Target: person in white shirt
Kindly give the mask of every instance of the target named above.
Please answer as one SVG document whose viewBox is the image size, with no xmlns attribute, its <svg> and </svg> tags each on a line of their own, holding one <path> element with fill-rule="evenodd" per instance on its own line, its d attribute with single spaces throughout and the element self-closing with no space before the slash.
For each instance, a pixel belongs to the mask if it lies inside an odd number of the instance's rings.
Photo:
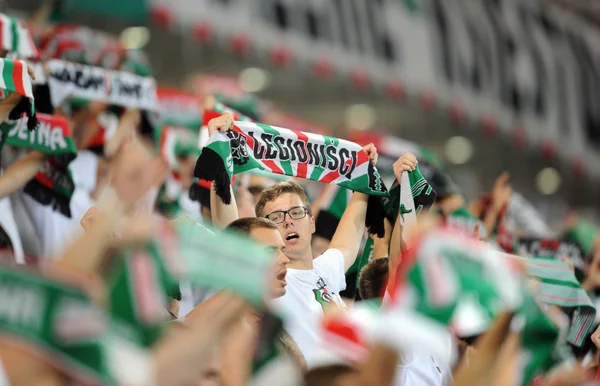
<svg viewBox="0 0 600 386">
<path fill-rule="evenodd" d="M 256 216 L 265 217 L 277 224 L 285 245 L 285 254 L 290 260 L 286 278 L 287 292 L 283 297 L 273 300 L 271 304 L 275 310 L 281 312 L 285 322 L 285 328 L 299 347 L 309 367 L 317 349 L 318 335 L 318 325 L 323 315 L 323 307 L 330 305 L 345 306 L 338 293 L 345 289 L 345 272 L 354 262 L 359 250 L 364 230 L 368 196 L 359 192 L 354 193 L 342 217 L 328 249 L 318 257 L 313 256 L 311 246 L 312 235 L 315 230 L 315 222 L 308 199 L 302 187 L 295 182 L 281 182 L 263 190 L 256 206 Z M 230 205 L 223 204 L 213 190 L 211 194 L 211 206 L 214 226 L 222 228 L 236 219 L 238 215 L 234 198 Z M 233 118 L 229 113 L 208 122 L 209 135 L 216 131 L 225 132 L 233 127 Z M 363 147 L 374 164 L 377 158 L 377 149 L 371 144 Z"/>
</svg>

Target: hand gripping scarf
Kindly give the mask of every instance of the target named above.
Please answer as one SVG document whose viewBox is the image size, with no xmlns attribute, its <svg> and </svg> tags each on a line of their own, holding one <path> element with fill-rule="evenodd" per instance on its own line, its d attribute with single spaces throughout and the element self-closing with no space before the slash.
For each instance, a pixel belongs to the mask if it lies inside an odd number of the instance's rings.
<svg viewBox="0 0 600 386">
<path fill-rule="evenodd" d="M 263 170 L 278 174 L 303 178 L 325 183 L 333 183 L 345 188 L 370 195 L 369 200 L 375 200 L 375 204 L 369 207 L 381 208 L 378 197 L 388 197 L 388 192 L 375 166 L 370 162 L 367 154 L 360 145 L 346 140 L 340 139 L 249 122 L 236 122 L 234 128 L 226 133 L 215 132 L 210 138 L 196 164 L 194 175 L 202 180 L 213 181 L 216 194 L 227 204 L 231 203 L 230 186 L 232 175 L 256 169 Z M 381 211 L 374 210 L 367 213 L 367 225 L 370 226 L 384 220 Z"/>
<path fill-rule="evenodd" d="M 4 121 L 0 126 L 1 137 L 0 141 L 15 147 L 35 150 L 49 156 L 34 178 L 24 186 L 24 192 L 29 195 L 39 203 L 46 206 L 51 205 L 58 211 L 67 217 L 71 218 L 70 201 L 74 191 L 74 183 L 67 165 L 76 157 L 77 150 L 71 135 L 68 122 L 64 117 L 41 114 L 39 116 L 40 126 L 37 131 L 27 131 L 27 117 L 13 122 Z"/>
<path fill-rule="evenodd" d="M 79 290 L 64 284 L 55 282 L 22 269 L 12 269 L 5 266 L 0 266 L 0 296 L 2 307 L 0 307 L 0 339 L 9 345 L 23 348 L 41 358 L 70 376 L 85 384 L 114 384 L 126 381 L 122 376 L 131 379 L 132 371 L 137 374 L 140 355 L 144 355 L 130 329 L 107 316 L 103 311 L 92 304 L 86 294 Z"/>
<path fill-rule="evenodd" d="M 15 120 L 19 118 L 24 114 L 29 118 L 27 125 L 28 129 L 33 130 L 37 127 L 38 121 L 35 113 L 34 100 L 31 79 L 28 73 L 27 64 L 23 61 L 18 60 L 0 59 L 0 89 L 2 89 L 14 92 L 25 97 L 14 107 L 9 116 L 9 119 Z"/>
</svg>

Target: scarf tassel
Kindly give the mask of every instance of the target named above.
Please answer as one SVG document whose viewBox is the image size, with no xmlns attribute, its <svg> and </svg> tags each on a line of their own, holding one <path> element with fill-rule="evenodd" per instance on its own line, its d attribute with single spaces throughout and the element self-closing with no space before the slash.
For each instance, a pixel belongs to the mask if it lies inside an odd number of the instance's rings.
<svg viewBox="0 0 600 386">
<path fill-rule="evenodd" d="M 202 153 L 198 159 L 195 167 L 194 176 L 204 180 L 213 182 L 213 187 L 218 197 L 227 205 L 231 204 L 231 189 L 230 191 L 231 181 L 228 172 L 222 158 L 214 151 L 206 146 L 202 151 Z M 190 199 L 192 195 L 192 191 L 190 189 Z"/>
<path fill-rule="evenodd" d="M 24 192 L 33 198 L 37 202 L 45 206 L 52 206 L 54 210 L 62 214 L 68 218 L 72 218 L 70 207 L 70 200 L 55 193 L 52 190 L 35 179 L 31 179 L 24 187 Z"/>
<path fill-rule="evenodd" d="M 35 130 L 39 126 L 39 122 L 32 105 L 30 99 L 26 97 L 22 97 L 18 104 L 13 108 L 9 114 L 9 120 L 17 120 L 21 118 L 24 113 L 28 117 L 27 128 L 31 131 Z"/>
<path fill-rule="evenodd" d="M 368 230 L 368 234 L 375 235 L 380 238 L 383 238 L 385 233 L 384 220 L 386 213 L 379 197 L 370 195 L 368 199 L 367 210 L 365 220 L 365 224 Z"/>
</svg>

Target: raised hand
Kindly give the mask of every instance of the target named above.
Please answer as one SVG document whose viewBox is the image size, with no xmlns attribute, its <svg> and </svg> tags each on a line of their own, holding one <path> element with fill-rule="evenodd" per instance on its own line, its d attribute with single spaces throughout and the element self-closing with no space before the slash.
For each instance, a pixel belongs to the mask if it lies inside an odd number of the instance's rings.
<svg viewBox="0 0 600 386">
<path fill-rule="evenodd" d="M 167 172 L 167 168 L 163 160 L 159 157 L 151 158 L 139 142 L 132 142 L 121 150 L 118 155 L 113 166 L 112 185 L 120 200 L 127 206 L 131 206 L 143 196 L 152 188 L 160 185 L 166 176 Z"/>
<path fill-rule="evenodd" d="M 216 118 L 211 119 L 208 123 L 209 136 L 213 134 L 216 131 L 223 133 L 227 132 L 233 128 L 234 120 L 233 115 L 229 113 L 225 113 L 221 116 Z"/>
<path fill-rule="evenodd" d="M 405 171 L 409 172 L 414 171 L 418 162 L 416 156 L 412 154 L 407 152 L 402 155 L 393 165 L 394 174 L 400 182 L 402 172 Z"/>
<path fill-rule="evenodd" d="M 377 149 L 373 143 L 363 146 L 363 150 L 366 152 L 369 157 L 370 161 L 375 165 L 376 165 L 378 157 L 378 154 Z"/>
</svg>

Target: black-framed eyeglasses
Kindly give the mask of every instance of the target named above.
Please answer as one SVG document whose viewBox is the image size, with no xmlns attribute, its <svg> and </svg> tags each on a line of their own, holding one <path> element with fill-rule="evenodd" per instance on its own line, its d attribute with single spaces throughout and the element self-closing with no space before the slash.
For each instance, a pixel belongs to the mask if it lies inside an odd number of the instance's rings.
<svg viewBox="0 0 600 386">
<path fill-rule="evenodd" d="M 286 211 L 276 211 L 264 216 L 268 219 L 277 224 L 283 223 L 285 220 L 286 214 L 290 216 L 290 218 L 294 220 L 298 220 L 303 218 L 307 215 L 308 211 L 307 207 L 302 206 L 298 206 L 290 209 Z"/>
</svg>

